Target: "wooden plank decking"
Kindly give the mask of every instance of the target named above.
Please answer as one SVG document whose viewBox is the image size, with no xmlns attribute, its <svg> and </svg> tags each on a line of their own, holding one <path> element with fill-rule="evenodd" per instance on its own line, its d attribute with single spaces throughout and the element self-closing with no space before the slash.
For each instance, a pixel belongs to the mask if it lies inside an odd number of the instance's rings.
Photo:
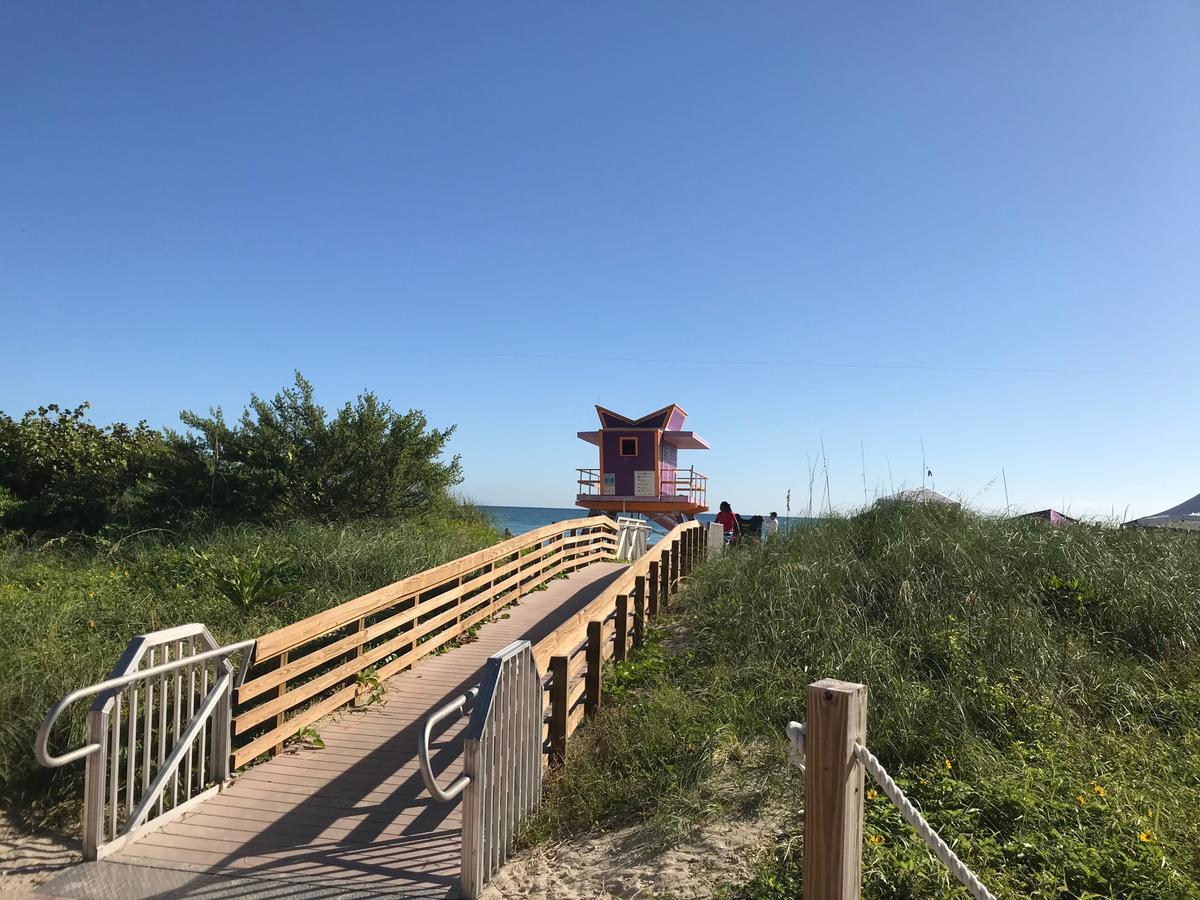
<svg viewBox="0 0 1200 900">
<path fill-rule="evenodd" d="M 394 896 L 451 897 L 457 894 L 460 844 L 460 805 L 433 802 L 425 791 L 417 763 L 418 732 L 428 714 L 478 681 L 486 658 L 516 639 L 527 638 L 535 643 L 593 599 L 624 570 L 618 563 L 596 563 L 525 597 L 502 619 L 483 626 L 477 641 L 425 659 L 387 682 L 386 703 L 328 718 L 317 725 L 326 749 L 283 754 L 245 772 L 223 791 L 180 819 L 146 836 L 104 862 L 85 864 L 41 887 L 42 895 L 65 897 L 236 897 L 279 896 L 285 884 L 287 896 Z M 465 718 L 449 725 L 433 744 L 433 766 L 444 784 L 461 772 L 461 736 Z"/>
</svg>

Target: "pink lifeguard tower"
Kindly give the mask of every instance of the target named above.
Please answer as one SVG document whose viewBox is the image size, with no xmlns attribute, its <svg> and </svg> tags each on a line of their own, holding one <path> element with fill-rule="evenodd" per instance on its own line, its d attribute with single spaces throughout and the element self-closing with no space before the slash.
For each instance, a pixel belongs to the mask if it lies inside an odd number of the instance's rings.
<svg viewBox="0 0 1200 900">
<path fill-rule="evenodd" d="M 690 467 L 682 469 L 678 464 L 678 451 L 682 449 L 709 450 L 709 444 L 695 432 L 682 430 L 687 413 L 677 405 L 673 404 L 637 419 L 631 419 L 601 407 L 596 407 L 601 426 L 599 430 L 578 432 L 579 438 L 599 448 L 599 468 L 579 468 L 577 505 L 597 514 L 640 514 L 668 529 L 707 510 L 706 500 L 707 478 Z"/>
</svg>

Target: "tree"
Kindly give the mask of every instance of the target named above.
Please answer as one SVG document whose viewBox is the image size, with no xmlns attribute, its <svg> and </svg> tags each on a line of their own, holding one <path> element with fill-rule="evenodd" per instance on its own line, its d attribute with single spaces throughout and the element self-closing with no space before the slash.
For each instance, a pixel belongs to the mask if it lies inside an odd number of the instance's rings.
<svg viewBox="0 0 1200 900">
<path fill-rule="evenodd" d="M 211 481 L 210 507 L 219 518 L 272 519 L 300 516 L 327 520 L 406 515 L 425 511 L 444 501 L 450 488 L 461 481 L 461 464 L 458 456 L 443 462 L 441 458 L 454 429 L 430 429 L 423 413 L 415 409 L 401 415 L 371 392 L 360 394 L 355 401 L 346 403 L 331 421 L 313 398 L 312 385 L 297 371 L 294 384 L 267 401 L 253 394 L 236 427 L 227 425 L 219 407 L 205 417 L 188 411 L 180 417 L 198 435 L 193 449 L 204 457 Z"/>
</svg>

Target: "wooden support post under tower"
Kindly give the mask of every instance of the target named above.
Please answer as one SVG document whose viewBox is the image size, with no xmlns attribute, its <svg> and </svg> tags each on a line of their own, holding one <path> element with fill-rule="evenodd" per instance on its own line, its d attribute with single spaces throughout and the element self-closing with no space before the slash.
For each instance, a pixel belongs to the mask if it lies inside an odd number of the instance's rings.
<svg viewBox="0 0 1200 900">
<path fill-rule="evenodd" d="M 807 693 L 806 734 L 804 872 L 804 897 L 808 900 L 859 900 L 861 893 L 861 854 L 863 823 L 864 768 L 855 753 L 855 744 L 866 744 L 867 688 L 861 684 L 826 679 L 810 685 Z"/>
</svg>

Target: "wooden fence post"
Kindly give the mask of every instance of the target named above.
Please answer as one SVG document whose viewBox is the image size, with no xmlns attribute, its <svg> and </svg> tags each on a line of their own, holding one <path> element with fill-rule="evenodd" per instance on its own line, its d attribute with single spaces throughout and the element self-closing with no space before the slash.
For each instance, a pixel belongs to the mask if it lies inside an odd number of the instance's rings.
<svg viewBox="0 0 1200 900">
<path fill-rule="evenodd" d="M 275 717 L 274 724 L 274 728 L 278 729 L 284 726 L 286 719 L 286 709 L 281 709 Z M 283 668 L 288 664 L 289 656 L 289 651 L 284 651 L 279 655 L 277 668 Z M 276 698 L 283 698 L 287 690 L 287 679 L 280 682 L 276 691 Z M 275 756 L 282 752 L 284 744 L 282 738 L 279 743 L 272 747 L 270 755 Z M 163 697 L 161 702 L 166 702 Z"/>
<path fill-rule="evenodd" d="M 617 595 L 615 605 L 616 613 L 615 626 L 614 661 L 624 661 L 626 657 L 628 637 L 628 595 Z"/>
<path fill-rule="evenodd" d="M 659 600 L 661 605 L 665 609 L 669 606 L 670 588 L 670 554 L 669 549 L 662 551 L 660 558 L 660 593 Z"/>
<path fill-rule="evenodd" d="M 643 644 L 645 636 L 645 618 L 646 614 L 645 587 L 645 576 L 636 576 L 635 581 L 634 596 L 633 648 L 640 648 Z"/>
<path fill-rule="evenodd" d="M 658 571 L 659 565 L 657 561 L 649 562 L 648 585 L 649 590 L 648 597 L 648 611 L 650 616 L 657 616 L 659 611 L 659 576 Z"/>
<path fill-rule="evenodd" d="M 680 540 L 677 538 L 672 541 L 670 554 L 671 558 L 670 584 L 672 593 L 676 592 L 680 574 Z"/>
<path fill-rule="evenodd" d="M 352 700 L 352 707 L 359 708 L 365 706 L 368 701 L 369 692 L 364 692 L 359 685 Z M 359 618 L 352 629 L 352 633 L 359 634 L 365 630 L 365 618 Z M 364 643 L 359 643 L 353 652 L 353 658 L 357 659 L 363 655 L 364 651 Z M 357 672 L 352 678 L 357 685 Z"/>
<path fill-rule="evenodd" d="M 863 819 L 864 768 L 854 752 L 855 744 L 866 742 L 867 690 L 865 685 L 826 679 L 809 685 L 807 693 L 806 736 L 804 869 L 804 895 L 807 900 L 859 900 L 861 889 L 861 858 Z"/>
<path fill-rule="evenodd" d="M 588 621 L 587 632 L 585 706 L 585 715 L 589 717 L 595 715 L 600 706 L 601 700 L 603 653 L 603 622 L 596 620 Z"/>
<path fill-rule="evenodd" d="M 550 703 L 551 711 L 549 727 L 550 749 L 550 760 L 552 764 L 560 764 L 565 757 L 567 741 L 568 715 L 567 705 L 568 701 L 569 657 L 562 655 L 554 655 L 550 660 L 551 681 L 550 690 Z"/>
</svg>

